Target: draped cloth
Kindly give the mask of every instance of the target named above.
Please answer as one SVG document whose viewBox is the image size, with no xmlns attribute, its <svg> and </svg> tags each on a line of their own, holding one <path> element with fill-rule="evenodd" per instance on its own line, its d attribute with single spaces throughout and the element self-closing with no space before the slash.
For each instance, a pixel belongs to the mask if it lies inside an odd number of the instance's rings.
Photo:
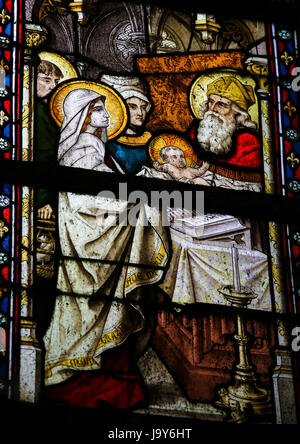
<svg viewBox="0 0 300 444">
<path fill-rule="evenodd" d="M 221 305 L 231 305 L 219 292 L 220 287 L 224 285 L 233 285 L 233 280 L 231 256 L 231 248 L 222 246 L 191 243 L 177 234 L 175 230 L 171 230 L 172 248 L 172 266 L 170 266 L 163 281 L 159 286 L 170 298 L 174 303 L 181 304 L 205 303 Z M 249 308 L 267 311 L 272 311 L 272 304 L 270 288 L 267 255 L 259 251 L 243 247 L 239 249 L 239 269 L 241 285 L 251 288 L 257 296 L 252 302 Z"/>
<path fill-rule="evenodd" d="M 168 260 L 168 233 L 161 223 L 161 216 L 158 210 L 142 205 L 136 213 L 135 225 L 127 224 L 127 216 L 133 208 L 133 204 L 100 195 L 90 196 L 64 192 L 59 193 L 59 231 L 61 254 L 57 282 L 58 294 L 51 322 L 44 338 L 46 352 L 45 361 L 45 384 L 48 386 L 66 381 L 79 371 L 102 369 L 102 353 L 122 344 L 130 335 L 143 329 L 144 325 L 144 314 L 140 306 L 142 286 L 157 283 L 161 280 Z M 111 171 L 104 163 L 105 146 L 103 141 L 88 133 L 80 133 L 87 114 L 90 102 L 98 96 L 96 92 L 85 90 L 74 90 L 66 97 L 64 105 L 64 119 L 62 127 L 58 156 L 61 165 L 104 171 Z M 152 268 L 160 265 L 162 269 Z"/>
</svg>

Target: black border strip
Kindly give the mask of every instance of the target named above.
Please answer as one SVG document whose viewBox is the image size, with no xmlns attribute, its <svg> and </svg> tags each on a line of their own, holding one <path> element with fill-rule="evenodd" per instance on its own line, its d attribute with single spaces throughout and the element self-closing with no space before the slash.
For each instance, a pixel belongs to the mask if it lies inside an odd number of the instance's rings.
<svg viewBox="0 0 300 444">
<path fill-rule="evenodd" d="M 97 172 L 78 168 L 60 167 L 50 169 L 47 165 L 5 160 L 0 163 L 0 177 L 2 183 L 46 188 L 55 192 L 66 191 L 82 194 L 97 195 L 100 191 L 107 190 L 113 192 L 117 199 L 123 197 L 119 195 L 119 184 L 126 184 L 127 190 L 127 195 L 134 191 L 140 190 L 147 194 L 149 205 L 151 201 L 151 192 L 165 190 L 169 192 L 176 191 L 192 191 L 193 206 L 196 210 L 196 191 L 204 191 L 204 208 L 206 213 L 211 212 L 222 214 L 228 214 L 240 217 L 248 217 L 283 223 L 297 224 L 300 219 L 300 199 L 246 191 L 239 191 L 226 189 L 219 187 L 208 187 L 197 185 L 191 185 L 178 182 L 134 176 L 126 176 L 116 173 Z"/>
</svg>

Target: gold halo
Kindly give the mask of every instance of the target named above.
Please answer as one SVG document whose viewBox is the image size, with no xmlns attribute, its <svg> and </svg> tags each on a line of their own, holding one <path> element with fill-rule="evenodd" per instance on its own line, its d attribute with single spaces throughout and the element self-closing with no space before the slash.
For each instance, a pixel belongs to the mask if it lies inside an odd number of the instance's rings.
<svg viewBox="0 0 300 444">
<path fill-rule="evenodd" d="M 63 79 L 61 81 L 69 80 L 75 78 L 79 77 L 75 69 L 71 63 L 66 59 L 60 55 L 56 53 L 46 52 L 47 51 L 43 51 L 38 54 L 40 59 L 46 61 L 50 62 L 57 66 L 61 71 L 63 75 Z"/>
<path fill-rule="evenodd" d="M 151 158 L 153 162 L 157 161 L 162 164 L 164 163 L 160 156 L 161 149 L 167 146 L 175 146 L 179 148 L 184 152 L 188 167 L 194 167 L 197 163 L 197 156 L 189 142 L 182 137 L 175 134 L 163 133 L 153 138 L 149 145 L 149 153 Z"/>
<path fill-rule="evenodd" d="M 66 83 L 60 86 L 53 95 L 50 102 L 50 111 L 56 123 L 61 126 L 64 117 L 63 110 L 63 102 L 67 95 L 72 91 L 76 89 L 86 89 L 94 91 L 106 97 L 106 106 L 110 116 L 110 123 L 107 129 L 107 133 L 108 139 L 115 137 L 123 131 L 127 123 L 127 113 L 125 104 L 119 95 L 112 89 L 106 85 L 94 82 L 81 80 L 77 80 Z"/>
<path fill-rule="evenodd" d="M 255 104 L 249 107 L 248 112 L 251 118 L 257 125 L 259 128 L 259 118 L 258 103 L 257 98 L 255 92 L 256 84 L 254 79 L 249 76 L 245 76 L 240 74 L 234 70 L 228 70 L 216 71 L 208 73 L 201 75 L 196 79 L 192 85 L 190 92 L 189 98 L 191 109 L 194 115 L 198 119 L 202 119 L 201 106 L 207 99 L 206 93 L 207 89 L 207 85 L 215 80 L 220 77 L 232 76 L 237 78 L 239 81 L 245 85 L 249 85 L 253 88 L 256 100 Z"/>
</svg>

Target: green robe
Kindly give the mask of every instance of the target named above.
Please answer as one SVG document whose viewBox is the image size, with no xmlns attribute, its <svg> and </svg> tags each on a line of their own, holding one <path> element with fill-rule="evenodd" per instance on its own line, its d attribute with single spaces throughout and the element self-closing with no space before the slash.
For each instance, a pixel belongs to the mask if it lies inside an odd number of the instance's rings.
<svg viewBox="0 0 300 444">
<path fill-rule="evenodd" d="M 60 134 L 60 130 L 54 121 L 49 110 L 48 104 L 38 99 L 37 98 L 35 137 L 35 161 L 45 165 L 47 167 L 53 167 L 57 165 L 57 153 Z M 34 315 L 37 322 L 37 337 L 41 341 L 50 323 L 51 318 L 55 302 L 56 290 L 56 278 L 50 279 L 37 275 L 35 280 L 36 290 L 34 294 Z M 58 194 L 50 190 L 39 188 L 37 194 L 37 209 L 41 208 L 49 203 L 57 216 L 58 198 Z"/>
<path fill-rule="evenodd" d="M 50 114 L 48 104 L 38 99 L 37 106 L 37 113 L 35 139 L 35 161 L 42 163 L 51 168 L 57 165 L 57 152 L 60 134 L 60 131 Z M 54 210 L 57 206 L 57 196 L 55 192 L 41 188 L 38 191 L 38 208 L 41 208 L 49 203 Z"/>
</svg>

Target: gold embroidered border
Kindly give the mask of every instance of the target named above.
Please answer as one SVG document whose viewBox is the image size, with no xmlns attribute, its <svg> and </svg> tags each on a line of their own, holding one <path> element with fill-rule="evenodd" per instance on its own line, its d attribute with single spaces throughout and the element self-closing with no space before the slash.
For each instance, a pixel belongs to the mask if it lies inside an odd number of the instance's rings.
<svg viewBox="0 0 300 444">
<path fill-rule="evenodd" d="M 89 357 L 80 357 L 78 358 L 68 359 L 45 366 L 45 378 L 50 378 L 52 375 L 52 368 L 59 366 L 71 367 L 72 368 L 85 367 L 89 367 L 95 365 L 97 365 L 96 361 L 93 358 Z"/>
<path fill-rule="evenodd" d="M 117 341 L 117 340 L 122 338 L 126 329 L 126 325 L 122 324 L 121 325 L 111 332 L 107 333 L 102 336 L 101 337 L 97 346 L 97 350 L 98 350 L 106 345 Z"/>
<path fill-rule="evenodd" d="M 150 132 L 146 131 L 140 136 L 135 136 L 137 137 L 132 136 L 128 136 L 124 135 L 118 138 L 117 141 L 118 142 L 123 143 L 127 145 L 139 147 L 140 146 L 147 144 L 150 139 L 152 136 Z"/>
<path fill-rule="evenodd" d="M 158 274 L 158 270 L 150 270 L 146 271 L 139 271 L 130 276 L 126 278 L 125 284 L 125 288 L 129 287 L 138 281 L 142 281 L 151 279 Z M 160 248 L 154 262 L 155 267 L 156 266 L 160 266 L 162 263 L 166 255 L 166 251 L 163 244 L 161 244 Z M 149 268 L 151 268 L 151 265 L 149 265 Z"/>
<path fill-rule="evenodd" d="M 243 181 L 254 182 L 261 182 L 261 174 L 258 172 L 249 172 L 232 170 L 228 168 L 214 165 L 211 165 L 209 169 L 211 172 L 216 173 L 231 179 Z"/>
</svg>

